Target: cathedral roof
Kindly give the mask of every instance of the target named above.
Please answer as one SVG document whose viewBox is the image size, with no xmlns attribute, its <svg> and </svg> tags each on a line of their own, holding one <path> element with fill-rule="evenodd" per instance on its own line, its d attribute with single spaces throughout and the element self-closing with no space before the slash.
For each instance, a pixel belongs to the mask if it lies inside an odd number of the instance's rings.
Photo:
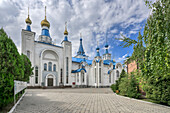
<svg viewBox="0 0 170 113">
<path fill-rule="evenodd" d="M 78 69 L 71 72 L 74 73 L 81 72 L 83 69 L 86 73 L 86 69 L 84 68 L 80 68 L 82 69 Z"/>
<path fill-rule="evenodd" d="M 80 44 L 79 49 L 77 53 L 77 55 L 85 55 L 85 54 L 82 43 L 82 37 L 80 35 Z"/>
<path fill-rule="evenodd" d="M 63 48 L 64 47 L 60 46 L 49 43 L 38 41 L 33 41 L 35 42 L 45 44 L 57 47 Z"/>
<path fill-rule="evenodd" d="M 72 57 L 72 62 L 81 63 L 83 61 L 85 60 L 82 58 L 78 58 Z M 92 60 L 87 60 L 86 58 L 85 63 L 86 61 L 88 65 L 91 65 L 92 64 Z"/>
<path fill-rule="evenodd" d="M 105 65 L 110 65 L 111 62 L 114 66 L 116 64 L 117 63 L 112 60 L 104 60 L 103 63 Z"/>
</svg>

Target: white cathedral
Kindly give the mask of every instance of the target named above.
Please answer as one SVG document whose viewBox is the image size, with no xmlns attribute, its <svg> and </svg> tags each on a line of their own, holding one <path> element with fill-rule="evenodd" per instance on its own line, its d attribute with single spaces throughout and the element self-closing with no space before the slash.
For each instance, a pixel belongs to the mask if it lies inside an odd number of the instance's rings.
<svg viewBox="0 0 170 113">
<path fill-rule="evenodd" d="M 122 64 L 120 63 L 115 62 L 115 60 L 111 60 L 111 55 L 108 50 L 108 46 L 109 46 L 106 41 L 105 49 L 105 53 L 101 56 L 99 50 L 100 52 L 100 49 L 97 45 L 96 51 L 96 55 L 93 60 L 89 60 L 83 48 L 83 41 L 81 36 L 80 39 L 80 45 L 76 56 L 72 57 L 72 44 L 70 40 L 69 42 L 68 36 L 67 27 L 65 27 L 64 35 L 64 39 L 61 43 L 61 45 L 56 45 L 52 43 L 52 38 L 50 35 L 49 31 L 50 27 L 50 23 L 47 21 L 46 14 L 46 10 L 45 13 L 45 19 L 41 21 L 41 26 L 42 28 L 41 33 L 38 38 L 38 40 L 35 40 L 35 32 L 31 32 L 31 25 L 32 23 L 29 17 L 29 12 L 28 14 L 28 18 L 25 20 L 27 25 L 26 29 L 22 29 L 21 35 L 21 46 L 21 52 L 26 55 L 30 60 L 34 68 L 33 73 L 34 73 L 30 78 L 28 86 L 57 86 L 55 87 L 63 86 L 68 87 L 66 86 L 85 87 L 108 87 L 112 84 L 114 84 L 117 79 L 118 79 L 123 68 Z"/>
</svg>

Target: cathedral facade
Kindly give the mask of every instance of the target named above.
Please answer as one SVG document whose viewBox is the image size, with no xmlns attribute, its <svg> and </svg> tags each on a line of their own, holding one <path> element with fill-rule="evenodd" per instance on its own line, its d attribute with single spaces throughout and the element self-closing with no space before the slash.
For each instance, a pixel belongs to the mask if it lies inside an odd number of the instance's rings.
<svg viewBox="0 0 170 113">
<path fill-rule="evenodd" d="M 88 87 L 107 87 L 114 83 L 118 79 L 123 68 L 122 64 L 115 61 L 116 60 L 111 60 L 111 55 L 108 50 L 109 45 L 108 45 L 106 41 L 105 49 L 105 53 L 102 55 L 100 55 L 100 49 L 97 45 L 96 51 L 96 55 L 93 60 L 89 60 L 87 55 L 85 53 L 83 46 L 83 40 L 81 36 L 80 37 L 80 45 L 76 56 L 72 57 L 72 44 L 70 40 L 69 42 L 67 28 L 66 26 L 63 37 L 64 37 L 63 40 L 60 45 L 53 44 L 52 41 L 49 30 L 50 28 L 50 24 L 47 20 L 46 15 L 45 13 L 45 19 L 41 21 L 41 29 L 42 27 L 41 33 L 38 38 L 38 40 L 35 40 L 35 32 L 31 32 L 31 25 L 32 23 L 30 19 L 28 13 L 28 17 L 26 20 L 26 29 L 22 29 L 21 36 L 21 52 L 26 55 L 30 60 L 34 68 L 33 73 L 34 73 L 30 78 L 30 80 L 28 84 L 30 86 L 65 86 Z"/>
</svg>

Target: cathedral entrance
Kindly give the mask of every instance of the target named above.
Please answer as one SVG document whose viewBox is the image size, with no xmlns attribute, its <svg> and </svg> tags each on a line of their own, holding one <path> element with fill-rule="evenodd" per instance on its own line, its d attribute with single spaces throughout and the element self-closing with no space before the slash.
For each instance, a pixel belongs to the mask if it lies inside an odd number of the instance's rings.
<svg viewBox="0 0 170 113">
<path fill-rule="evenodd" d="M 53 86 L 53 78 L 48 78 L 48 86 Z"/>
<path fill-rule="evenodd" d="M 56 79 L 55 75 L 51 74 L 48 74 L 46 77 L 46 81 L 45 86 L 56 86 L 56 80 L 54 79 Z"/>
</svg>

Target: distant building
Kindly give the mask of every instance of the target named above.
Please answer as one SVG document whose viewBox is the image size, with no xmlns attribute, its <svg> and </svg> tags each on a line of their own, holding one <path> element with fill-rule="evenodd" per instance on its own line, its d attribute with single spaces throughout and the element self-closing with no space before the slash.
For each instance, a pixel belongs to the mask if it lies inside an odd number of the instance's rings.
<svg viewBox="0 0 170 113">
<path fill-rule="evenodd" d="M 135 71 L 136 69 L 137 71 L 137 65 L 135 61 L 130 61 L 132 62 L 128 62 L 127 65 L 127 73 L 130 73 Z"/>
<path fill-rule="evenodd" d="M 105 52 L 101 57 L 100 53 L 100 49 L 97 45 L 96 51 L 96 55 L 94 59 L 90 60 L 89 60 L 87 55 L 85 53 L 83 46 L 83 40 L 81 35 L 80 38 L 80 45 L 76 56 L 72 58 L 72 44 L 70 40 L 69 42 L 68 35 L 67 26 L 65 26 L 64 37 L 63 42 L 62 40 L 61 45 L 57 45 L 53 44 L 52 39 L 50 35 L 50 24 L 47 20 L 46 15 L 45 13 L 45 19 L 41 21 L 41 34 L 39 35 L 38 40 L 35 40 L 36 33 L 31 31 L 31 22 L 32 24 L 28 14 L 28 18 L 26 20 L 26 25 L 27 23 L 26 29 L 23 29 L 21 33 L 22 35 L 21 39 L 22 41 L 21 48 L 21 52 L 26 55 L 30 60 L 34 69 L 34 73 L 35 74 L 30 77 L 29 86 L 58 86 L 62 85 L 66 86 L 70 86 L 74 83 L 76 86 L 81 87 L 107 87 L 114 83 L 118 79 L 123 68 L 122 64 L 121 63 L 117 63 L 115 60 L 111 60 L 111 55 L 108 50 L 109 45 L 108 45 L 106 40 L 105 51 Z"/>
</svg>

